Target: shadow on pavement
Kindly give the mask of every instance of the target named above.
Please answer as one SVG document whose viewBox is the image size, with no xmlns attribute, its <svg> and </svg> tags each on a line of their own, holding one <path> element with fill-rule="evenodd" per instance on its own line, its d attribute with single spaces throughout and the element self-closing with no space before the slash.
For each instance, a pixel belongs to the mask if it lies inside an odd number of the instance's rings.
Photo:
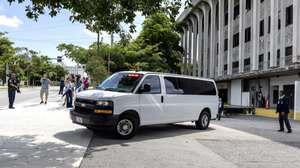
<svg viewBox="0 0 300 168">
<path fill-rule="evenodd" d="M 87 137 L 91 136 L 92 132 L 85 128 L 81 128 L 83 129 L 78 129 L 70 131 L 61 132 L 54 135 L 54 137 L 60 140 L 70 144 L 75 145 L 81 146 L 84 145 L 82 142 L 82 138 L 86 138 Z M 81 138 L 79 137 L 83 137 Z"/>
<path fill-rule="evenodd" d="M 23 105 L 24 108 L 28 108 L 35 107 L 42 105 L 43 104 L 37 103 L 35 104 Z"/>
<path fill-rule="evenodd" d="M 36 142 L 38 136 L 30 135 L 23 135 L 19 136 L 0 136 L 0 167 L 21 167 L 19 168 L 28 167 L 73 167 L 72 164 L 76 162 L 81 156 L 82 158 L 83 149 L 78 147 L 71 147 L 67 144 L 63 144 L 51 142 Z"/>
<path fill-rule="evenodd" d="M 93 147 L 106 146 L 118 144 L 124 147 L 125 147 L 129 145 L 125 143 L 136 142 L 145 141 L 157 139 L 168 138 L 172 137 L 185 135 L 194 133 L 212 131 L 215 129 L 211 128 L 206 129 L 208 130 L 204 130 L 202 131 L 197 129 L 193 126 L 189 125 L 173 124 L 175 125 L 161 125 L 149 126 L 141 127 L 133 138 L 128 140 L 123 140 L 115 138 L 111 130 L 106 129 L 102 130 L 100 130 L 94 133 L 92 140 L 89 146 L 89 147 Z"/>
</svg>

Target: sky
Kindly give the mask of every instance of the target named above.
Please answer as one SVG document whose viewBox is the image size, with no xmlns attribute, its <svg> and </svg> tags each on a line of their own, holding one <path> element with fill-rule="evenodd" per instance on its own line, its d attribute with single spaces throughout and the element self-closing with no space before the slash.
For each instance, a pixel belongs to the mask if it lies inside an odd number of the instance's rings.
<svg viewBox="0 0 300 168">
<path fill-rule="evenodd" d="M 68 20 L 70 15 L 68 11 L 64 10 L 55 17 L 52 18 L 47 14 L 40 16 L 37 22 L 33 20 L 26 17 L 25 9 L 26 3 L 22 4 L 14 3 L 10 5 L 6 0 L 0 0 L 0 32 L 5 32 L 9 33 L 6 35 L 10 40 L 14 42 L 14 47 L 26 47 L 33 50 L 38 51 L 42 54 L 46 55 L 52 58 L 62 55 L 56 48 L 60 43 L 70 43 L 81 46 L 87 48 L 91 44 L 97 39 L 97 35 L 87 30 L 83 24 L 77 23 L 73 23 Z M 138 14 L 134 22 L 136 26 L 136 33 L 132 34 L 133 38 L 135 38 L 141 30 L 142 24 L 144 20 L 144 17 Z M 110 35 L 105 32 L 102 32 L 103 42 L 110 43 Z M 75 64 L 70 60 L 64 59 L 64 62 L 69 65 Z M 118 40 L 118 37 L 115 37 L 115 40 Z"/>
</svg>

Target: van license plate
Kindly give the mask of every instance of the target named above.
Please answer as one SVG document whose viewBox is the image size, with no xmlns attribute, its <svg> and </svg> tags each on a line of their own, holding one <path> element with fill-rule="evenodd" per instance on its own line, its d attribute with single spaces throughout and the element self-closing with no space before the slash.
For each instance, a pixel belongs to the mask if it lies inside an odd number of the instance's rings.
<svg viewBox="0 0 300 168">
<path fill-rule="evenodd" d="M 79 123 L 83 123 L 83 119 L 80 117 L 75 117 L 75 121 Z"/>
</svg>

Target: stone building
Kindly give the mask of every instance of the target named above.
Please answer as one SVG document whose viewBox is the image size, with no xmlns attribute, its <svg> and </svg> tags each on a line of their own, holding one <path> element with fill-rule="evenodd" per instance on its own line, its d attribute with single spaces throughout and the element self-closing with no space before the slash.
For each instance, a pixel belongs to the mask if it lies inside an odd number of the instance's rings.
<svg viewBox="0 0 300 168">
<path fill-rule="evenodd" d="M 183 61 L 182 73 L 195 76 L 212 78 L 216 80 L 220 95 L 226 103 L 233 105 L 238 105 L 264 107 L 269 104 L 271 108 L 276 106 L 280 90 L 284 90 L 290 98 L 290 107 L 293 111 L 296 103 L 300 103 L 300 99 L 296 100 L 295 94 L 298 88 L 295 82 L 300 80 L 300 0 L 192 0 L 192 7 L 184 10 L 176 21 L 184 23 L 183 32 L 181 35 L 181 45 L 185 51 Z"/>
</svg>

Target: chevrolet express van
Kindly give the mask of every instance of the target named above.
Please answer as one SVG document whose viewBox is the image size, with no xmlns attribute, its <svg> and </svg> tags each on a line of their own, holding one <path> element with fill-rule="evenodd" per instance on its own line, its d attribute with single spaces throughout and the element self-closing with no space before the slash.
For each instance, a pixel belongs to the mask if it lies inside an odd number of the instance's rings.
<svg viewBox="0 0 300 168">
<path fill-rule="evenodd" d="M 113 74 L 99 85 L 98 89 L 85 91 L 78 93 L 75 102 L 75 108 L 69 112 L 73 123 L 79 124 L 85 126 L 90 129 L 95 129 L 99 127 L 111 127 L 118 137 L 126 139 L 131 138 L 139 127 L 148 125 L 176 123 L 180 122 L 193 121 L 198 129 L 204 130 L 208 128 L 211 118 L 215 118 L 218 110 L 218 96 L 215 82 L 213 80 L 180 75 L 148 72 L 137 72 L 126 71 Z"/>
</svg>

